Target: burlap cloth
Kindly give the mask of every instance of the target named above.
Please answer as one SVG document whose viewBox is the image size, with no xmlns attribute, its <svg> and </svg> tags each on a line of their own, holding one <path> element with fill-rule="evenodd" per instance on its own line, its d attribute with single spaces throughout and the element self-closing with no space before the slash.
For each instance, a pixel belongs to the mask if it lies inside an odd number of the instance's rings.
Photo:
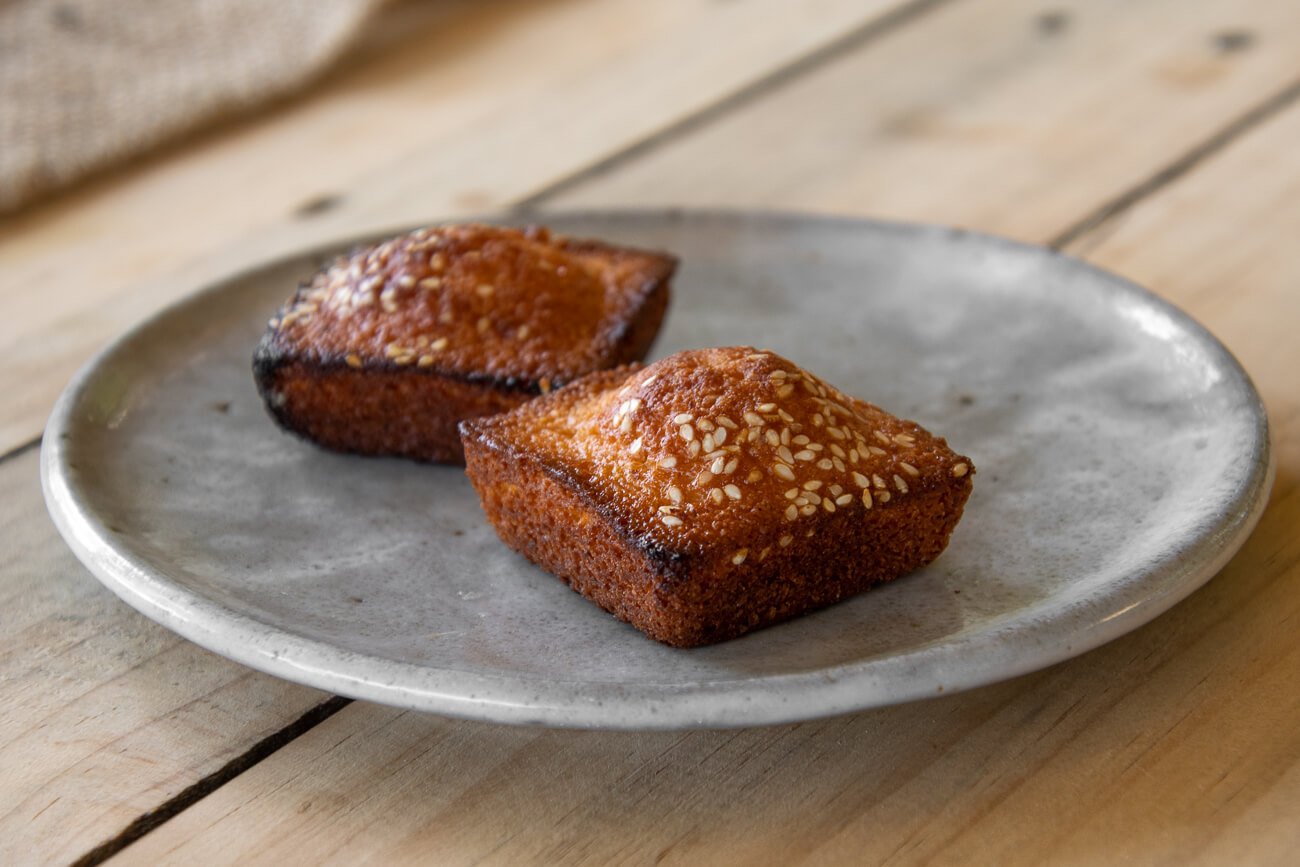
<svg viewBox="0 0 1300 867">
<path fill-rule="evenodd" d="M 91 172 L 222 117 L 242 112 L 301 86 L 333 61 L 383 0 L 0 0 L 0 214 Z"/>
</svg>

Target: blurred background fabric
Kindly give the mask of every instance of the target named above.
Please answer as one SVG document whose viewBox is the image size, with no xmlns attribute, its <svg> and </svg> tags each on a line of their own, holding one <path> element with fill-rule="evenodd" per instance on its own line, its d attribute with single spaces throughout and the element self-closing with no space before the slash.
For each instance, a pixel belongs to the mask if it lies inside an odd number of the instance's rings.
<svg viewBox="0 0 1300 867">
<path fill-rule="evenodd" d="M 153 0 L 0 0 L 0 207 L 6 212 L 94 171 L 214 121 L 246 111 L 295 90 L 325 69 L 340 55 L 383 0 L 187 0 L 180 2 Z"/>
</svg>

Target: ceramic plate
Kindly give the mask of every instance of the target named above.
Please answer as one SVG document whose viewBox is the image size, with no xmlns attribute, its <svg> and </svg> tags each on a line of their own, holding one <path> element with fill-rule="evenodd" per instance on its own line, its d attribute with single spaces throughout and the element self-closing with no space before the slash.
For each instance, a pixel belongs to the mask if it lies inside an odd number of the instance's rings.
<svg viewBox="0 0 1300 867">
<path fill-rule="evenodd" d="M 546 216 L 559 231 L 675 251 L 684 262 L 655 357 L 690 347 L 744 343 L 771 348 L 845 389 L 942 434 L 979 467 L 973 494 L 947 551 L 932 566 L 825 611 L 721 645 L 686 652 L 658 645 L 611 617 L 504 547 L 484 521 L 475 495 L 461 469 L 328 454 L 279 431 L 263 411 L 249 372 L 252 351 L 276 305 L 338 245 L 271 264 L 206 288 L 120 338 L 78 375 L 58 403 L 45 435 L 42 466 L 48 505 L 67 542 L 100 580 L 138 610 L 202 646 L 265 672 L 344 695 L 425 711 L 499 722 L 617 728 L 745 726 L 799 720 L 921 698 L 1005 679 L 1079 654 L 1147 622 L 1209 579 L 1243 543 L 1265 502 L 1271 478 L 1266 416 L 1250 380 L 1225 348 L 1188 317 L 1137 286 L 1051 251 L 943 228 L 776 214 L 650 211 Z"/>
</svg>

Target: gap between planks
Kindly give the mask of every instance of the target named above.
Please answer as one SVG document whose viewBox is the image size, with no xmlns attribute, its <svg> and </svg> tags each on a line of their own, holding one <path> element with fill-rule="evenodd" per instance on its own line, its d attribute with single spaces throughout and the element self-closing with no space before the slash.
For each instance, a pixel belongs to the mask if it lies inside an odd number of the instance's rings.
<svg viewBox="0 0 1300 867">
<path fill-rule="evenodd" d="M 930 12 L 955 0 L 918 0 L 896 8 L 787 64 L 779 67 L 712 103 L 682 117 L 661 129 L 578 170 L 560 178 L 515 201 L 513 211 L 530 211 L 584 182 L 617 169 L 621 165 L 653 151 L 755 101 L 760 97 L 898 30 Z"/>
<path fill-rule="evenodd" d="M 831 62 L 842 55 L 890 33 L 951 0 L 918 0 L 848 33 L 833 42 L 763 76 L 749 84 L 625 148 L 599 160 L 516 201 L 515 210 L 532 210 L 588 179 L 601 175 L 655 150 Z M 1300 78 L 1247 110 L 1151 174 L 1093 210 L 1048 241 L 1047 246 L 1060 250 L 1094 233 L 1231 146 L 1235 141 L 1300 102 Z M 354 700 L 334 695 L 222 766 L 130 823 L 118 834 L 72 862 L 79 867 L 98 865 L 347 707 Z M 41 443 L 39 435 L 0 456 L 0 464 L 24 454 Z"/>
<path fill-rule="evenodd" d="M 213 772 L 198 780 L 155 808 L 139 816 L 114 837 L 100 844 L 72 862 L 73 867 L 93 867 L 102 863 L 142 837 L 313 728 L 324 722 L 354 701 L 341 696 L 332 696 L 310 709 L 296 720 L 266 737 Z"/>
<path fill-rule="evenodd" d="M 42 436 L 38 435 L 0 455 L 0 464 L 23 455 L 35 448 L 39 446 L 42 440 Z"/>
<path fill-rule="evenodd" d="M 1139 203 L 1165 188 L 1224 150 L 1239 138 L 1300 102 L 1300 79 L 1296 79 L 1268 98 L 1256 104 L 1166 165 L 1103 204 L 1049 240 L 1047 245 L 1056 251 L 1071 245 L 1091 234 L 1097 242 L 1105 236 L 1098 230 Z M 1086 247 L 1074 252 L 1081 254 L 1087 251 Z"/>
</svg>

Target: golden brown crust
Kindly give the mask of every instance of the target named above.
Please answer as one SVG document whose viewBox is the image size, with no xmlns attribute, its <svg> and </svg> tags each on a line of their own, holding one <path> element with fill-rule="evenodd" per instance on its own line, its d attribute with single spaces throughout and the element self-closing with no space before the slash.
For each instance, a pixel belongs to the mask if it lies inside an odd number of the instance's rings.
<svg viewBox="0 0 1300 867">
<path fill-rule="evenodd" d="M 463 460 L 456 425 L 460 420 L 509 409 L 583 374 L 639 359 L 649 350 L 664 315 L 676 260 L 665 254 L 555 237 L 539 227 L 522 230 L 476 225 L 424 229 L 342 256 L 303 286 L 271 322 L 254 358 L 255 377 L 272 416 L 286 428 L 336 450 L 451 462 Z"/>
<path fill-rule="evenodd" d="M 944 549 L 971 489 L 972 464 L 918 426 L 841 393 L 777 355 L 737 347 L 680 353 L 643 369 L 632 367 L 592 375 L 512 413 L 462 424 L 468 470 L 493 525 L 506 542 L 608 610 L 659 640 L 682 647 L 714 642 L 835 602 L 930 562 Z"/>
</svg>

